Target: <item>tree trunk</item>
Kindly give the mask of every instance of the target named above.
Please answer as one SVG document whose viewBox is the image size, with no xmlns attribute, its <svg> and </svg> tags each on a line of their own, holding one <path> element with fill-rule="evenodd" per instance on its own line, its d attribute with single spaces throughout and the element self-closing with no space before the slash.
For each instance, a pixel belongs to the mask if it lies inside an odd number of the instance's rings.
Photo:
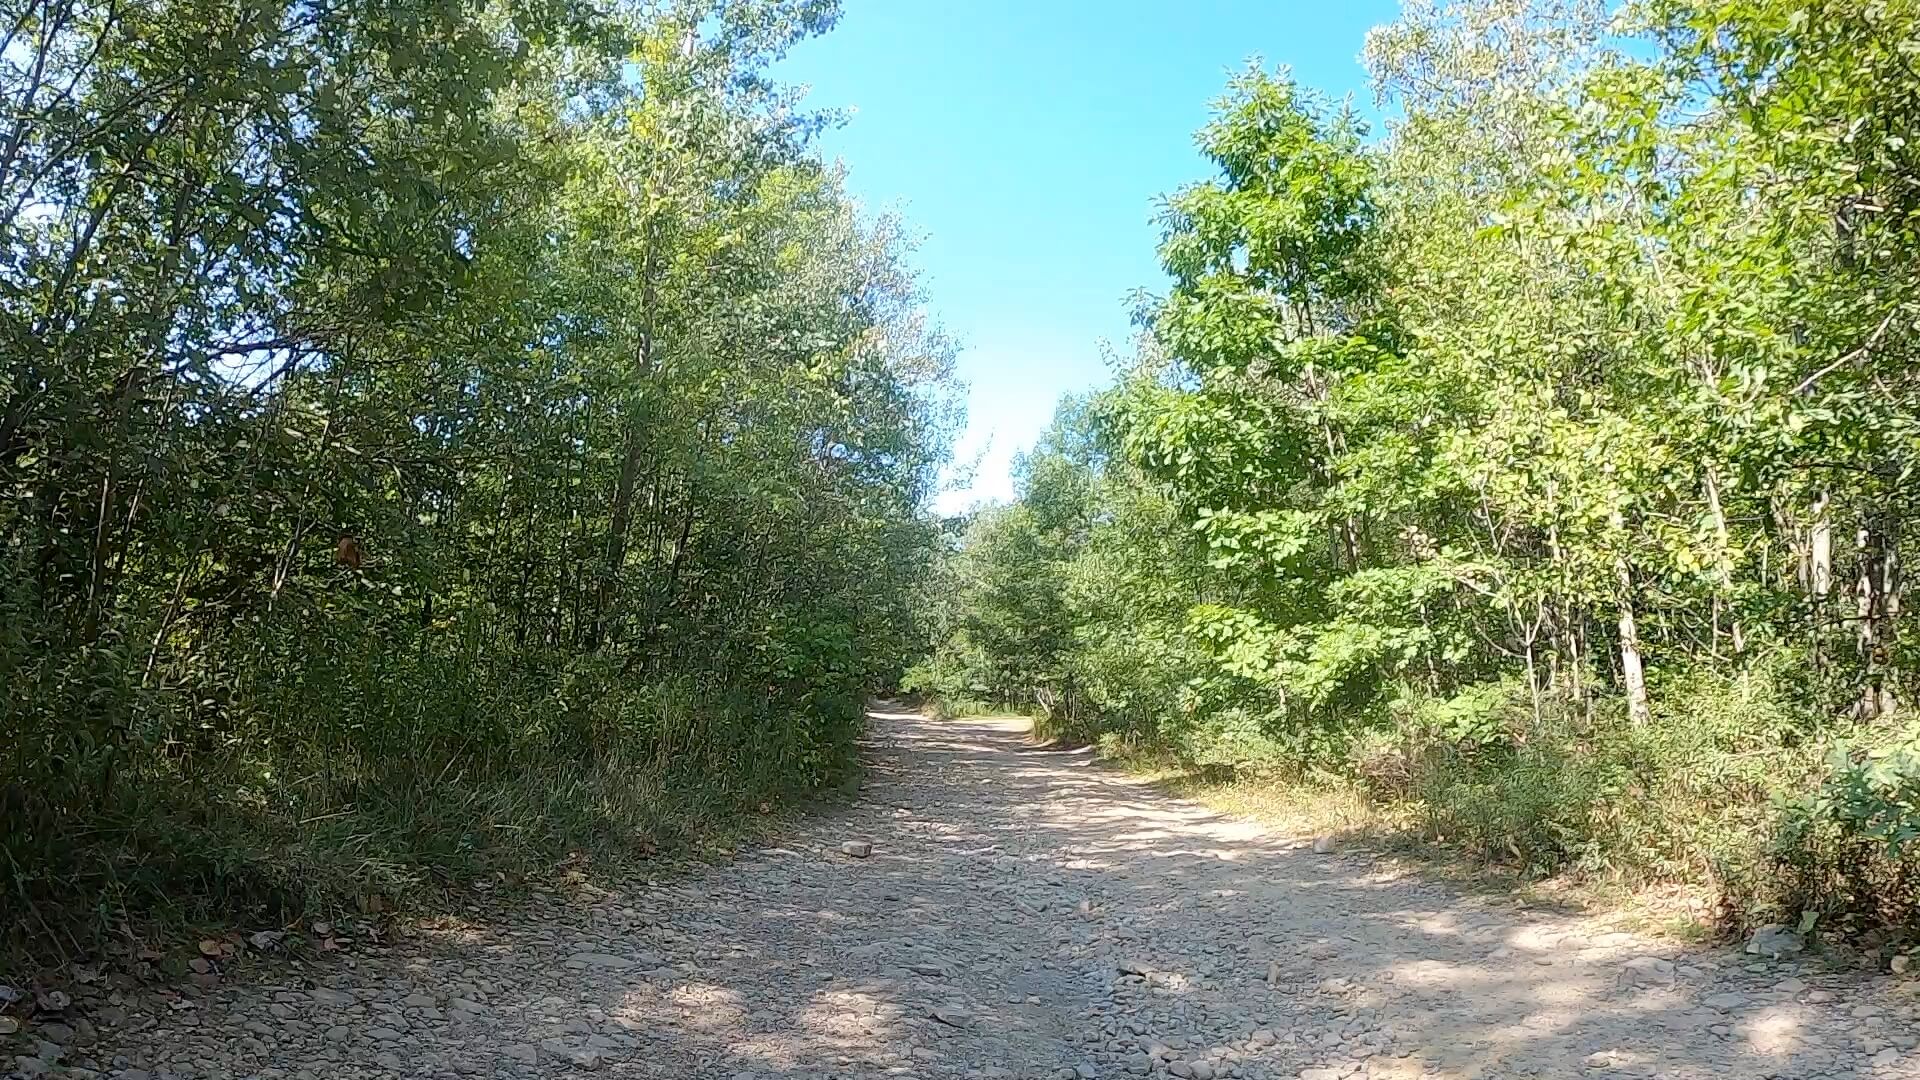
<svg viewBox="0 0 1920 1080">
<path fill-rule="evenodd" d="M 598 648 L 608 634 L 612 606 L 617 596 L 620 574 L 625 562 L 628 537 L 631 525 L 634 492 L 645 447 L 644 410 L 636 408 L 626 419 L 622 462 L 611 504 L 601 579 L 597 592 L 591 646 Z M 635 381 L 643 384 L 652 374 L 654 366 L 654 313 L 656 297 L 654 273 L 659 243 L 658 222 L 649 228 L 649 241 L 641 269 L 643 277 L 641 327 L 635 358 Z"/>
<path fill-rule="evenodd" d="M 1733 653 L 1737 657 L 1745 651 L 1744 631 L 1733 596 L 1734 582 L 1730 532 L 1720 495 L 1719 487 L 1713 467 L 1709 463 L 1704 472 L 1704 485 L 1716 533 L 1717 545 L 1716 559 L 1720 588 L 1729 610 L 1729 626 Z M 1718 632 L 1717 620 L 1714 632 Z"/>
<path fill-rule="evenodd" d="M 1644 725 L 1650 721 L 1650 708 L 1639 644 L 1636 618 L 1630 595 L 1631 574 L 1625 560 L 1617 560 L 1616 566 L 1623 590 L 1619 613 L 1620 654 L 1622 678 L 1627 694 L 1630 720 L 1637 726 Z"/>
<path fill-rule="evenodd" d="M 1641 726 L 1650 722 L 1651 716 L 1633 600 L 1634 584 L 1630 565 L 1624 553 L 1616 555 L 1614 562 L 1619 592 L 1619 615 L 1618 620 L 1621 679 L 1627 693 L 1629 717 L 1634 725 Z M 1624 544 L 1624 516 L 1617 511 L 1612 516 L 1612 526 L 1623 535 L 1616 541 Z"/>
<path fill-rule="evenodd" d="M 1875 720 L 1891 716 L 1897 709 L 1889 678 L 1890 646 L 1899 610 L 1898 559 L 1891 516 L 1875 514 L 1859 532 L 1859 571 L 1856 587 L 1856 641 L 1865 674 L 1856 712 L 1861 720 Z"/>
<path fill-rule="evenodd" d="M 1808 563 L 1806 585 L 1809 596 L 1817 603 L 1824 600 L 1832 590 L 1832 527 L 1828 512 L 1830 499 L 1828 493 L 1822 492 L 1816 500 L 1812 509 L 1814 523 L 1810 526 Z"/>
</svg>

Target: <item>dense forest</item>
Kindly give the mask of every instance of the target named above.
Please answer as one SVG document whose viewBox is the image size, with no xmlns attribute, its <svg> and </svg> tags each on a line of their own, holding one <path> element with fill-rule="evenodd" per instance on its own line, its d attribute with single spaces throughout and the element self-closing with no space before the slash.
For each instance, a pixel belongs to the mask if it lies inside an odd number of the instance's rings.
<svg viewBox="0 0 1920 1080">
<path fill-rule="evenodd" d="M 10 0 L 0 13 L 0 717 L 0 925 L 52 947 L 79 916 L 170 910 L 180 917 L 345 902 L 377 909 L 435 881 L 492 881 L 604 851 L 638 851 L 845 776 L 866 694 L 893 682 L 916 634 L 908 603 L 938 539 L 924 506 L 953 428 L 949 348 L 922 323 L 897 228 L 858 214 L 813 145 L 823 123 L 766 74 L 787 47 L 833 22 L 836 4 L 811 0 L 669 0 L 609 6 L 577 0 Z"/>
<path fill-rule="evenodd" d="M 1424 0 L 1369 36 L 1365 51 L 1385 130 L 1369 131 L 1353 109 L 1258 65 L 1234 80 L 1197 141 L 1216 174 L 1165 199 L 1160 257 L 1171 287 L 1138 300 L 1139 345 L 1111 390 L 1063 403 L 1052 430 L 1020 465 L 1020 499 L 960 524 L 940 570 L 940 645 L 909 680 L 953 711 L 1012 705 L 1037 711 L 1050 731 L 1247 776 L 1351 787 L 1428 838 L 1535 875 L 1562 872 L 1706 886 L 1726 919 L 1904 920 L 1920 909 L 1920 658 L 1904 571 L 1920 495 L 1920 5 L 1906 0 L 1641 0 L 1623 9 L 1584 0 Z"/>
</svg>

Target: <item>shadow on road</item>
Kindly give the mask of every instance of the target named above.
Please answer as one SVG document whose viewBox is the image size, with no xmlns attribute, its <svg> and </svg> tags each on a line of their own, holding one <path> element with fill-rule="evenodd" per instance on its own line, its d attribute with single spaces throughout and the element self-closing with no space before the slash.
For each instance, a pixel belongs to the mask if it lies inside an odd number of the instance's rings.
<svg viewBox="0 0 1920 1080">
<path fill-rule="evenodd" d="M 879 708 L 872 715 L 867 782 L 853 807 L 800 823 L 786 840 L 687 876 L 550 899 L 492 923 L 448 927 L 417 938 L 395 956 L 319 971 L 309 984 L 225 989 L 193 1010 L 160 1015 L 146 1046 L 212 1047 L 193 1076 L 332 1077 L 1123 1077 L 1137 1073 L 1259 1077 L 1655 1077 L 1677 1080 L 1842 1077 L 1901 1080 L 1919 1077 L 1914 1002 L 1891 983 L 1712 951 L 1692 952 L 1599 927 L 1564 913 L 1528 911 L 1378 866 L 1361 854 L 1314 855 L 1310 845 L 1169 797 L 1074 752 L 1034 752 L 1020 720 L 933 721 L 907 710 Z M 840 853 L 851 837 L 873 842 L 869 858 Z M 130 1066 L 161 1055 L 120 1048 Z"/>
</svg>

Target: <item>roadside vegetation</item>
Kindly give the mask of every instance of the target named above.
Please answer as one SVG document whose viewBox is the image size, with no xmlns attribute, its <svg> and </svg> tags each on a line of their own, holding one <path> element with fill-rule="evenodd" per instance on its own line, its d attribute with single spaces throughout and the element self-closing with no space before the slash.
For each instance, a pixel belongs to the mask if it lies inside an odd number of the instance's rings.
<svg viewBox="0 0 1920 1080">
<path fill-rule="evenodd" d="M 43 952 L 150 915 L 260 925 L 306 908 L 384 908 L 443 886 L 495 882 L 603 856 L 653 851 L 846 779 L 866 693 L 894 682 L 914 632 L 909 600 L 937 540 L 923 509 L 951 427 L 947 347 L 923 325 L 893 226 L 861 218 L 811 144 L 822 123 L 766 74 L 786 48 L 834 21 L 833 2 L 296 2 L 25 0 L 0 23 L 0 786 L 0 933 Z"/>
<path fill-rule="evenodd" d="M 1172 288 L 1139 300 L 1139 345 L 1115 389 L 1062 404 L 1053 428 L 1021 465 L 1019 500 L 958 523 L 940 572 L 940 644 L 909 679 L 948 709 L 1030 709 L 1050 734 L 1176 765 L 1207 784 L 1320 792 L 1363 828 L 1388 828 L 1534 879 L 1556 875 L 1635 888 L 1680 885 L 1709 898 L 1712 921 L 1863 931 L 1920 917 L 1920 659 L 1903 567 L 1920 506 L 1920 145 L 1920 5 L 1829 0 L 1642 0 L 1616 12 L 1583 0 L 1416 2 L 1368 38 L 1365 55 L 1389 123 L 1371 133 L 1348 107 L 1261 66 L 1235 78 L 1198 139 L 1216 174 L 1166 198 L 1160 256 Z"/>
</svg>

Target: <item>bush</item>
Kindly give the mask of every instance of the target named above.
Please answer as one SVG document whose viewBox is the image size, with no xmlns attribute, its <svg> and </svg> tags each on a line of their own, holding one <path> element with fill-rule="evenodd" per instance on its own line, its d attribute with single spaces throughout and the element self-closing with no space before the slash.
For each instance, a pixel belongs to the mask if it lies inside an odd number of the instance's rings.
<svg viewBox="0 0 1920 1080">
<path fill-rule="evenodd" d="M 1895 733 L 1870 733 L 1830 751 L 1817 787 L 1811 794 L 1784 802 L 1772 850 L 1773 888 L 1764 895 L 1776 909 L 1807 912 L 1822 917 L 1896 924 L 1920 920 L 1920 725 Z"/>
<path fill-rule="evenodd" d="M 288 733 L 285 739 L 224 740 L 188 754 L 132 758 L 108 783 L 97 780 L 85 805 L 74 789 L 9 784 L 0 818 L 0 858 L 9 868 L 9 900 L 57 925 L 88 917 L 116 921 L 127 912 L 189 922 L 280 921 L 309 909 L 355 905 L 376 894 L 392 904 L 420 900 L 452 882 L 533 875 L 568 861 L 615 861 L 683 844 L 695 836 L 725 830 L 763 804 L 839 781 L 850 774 L 857 715 L 794 716 L 779 699 L 703 689 L 686 679 L 631 686 L 596 665 L 573 665 L 569 671 L 472 683 L 420 680 L 414 705 L 439 721 L 465 715 L 469 735 L 455 736 L 456 724 L 408 726 L 415 713 L 363 713 L 346 742 L 297 723 L 293 697 L 264 694 L 246 726 Z"/>
<path fill-rule="evenodd" d="M 1532 738 L 1499 755 L 1469 754 L 1446 747 L 1424 758 L 1412 787 L 1431 837 L 1494 863 L 1507 864 L 1533 875 L 1546 875 L 1586 860 L 1592 856 L 1595 816 L 1599 803 L 1614 792 L 1610 776 L 1601 763 L 1556 737 Z"/>
<path fill-rule="evenodd" d="M 1403 710 L 1391 744 L 1408 764 L 1410 796 L 1419 803 L 1430 831 L 1481 855 L 1538 874 L 1571 870 L 1636 884 L 1691 881 L 1709 886 L 1735 909 L 1779 909 L 1784 903 L 1773 896 L 1774 839 L 1782 801 L 1808 784 L 1818 758 L 1796 735 L 1808 725 L 1792 693 L 1793 655 L 1766 657 L 1740 675 L 1687 672 L 1660 686 L 1660 707 L 1647 725 L 1631 724 L 1619 702 L 1601 702 L 1591 715 L 1565 704 L 1533 720 L 1521 686 L 1507 684 L 1458 698 L 1441 708 L 1419 702 Z M 1373 749 L 1371 769 L 1383 772 L 1383 750 Z M 1369 782 L 1370 789 L 1390 799 L 1391 785 Z M 1438 731 L 1454 732 L 1454 740 L 1435 738 Z"/>
</svg>

